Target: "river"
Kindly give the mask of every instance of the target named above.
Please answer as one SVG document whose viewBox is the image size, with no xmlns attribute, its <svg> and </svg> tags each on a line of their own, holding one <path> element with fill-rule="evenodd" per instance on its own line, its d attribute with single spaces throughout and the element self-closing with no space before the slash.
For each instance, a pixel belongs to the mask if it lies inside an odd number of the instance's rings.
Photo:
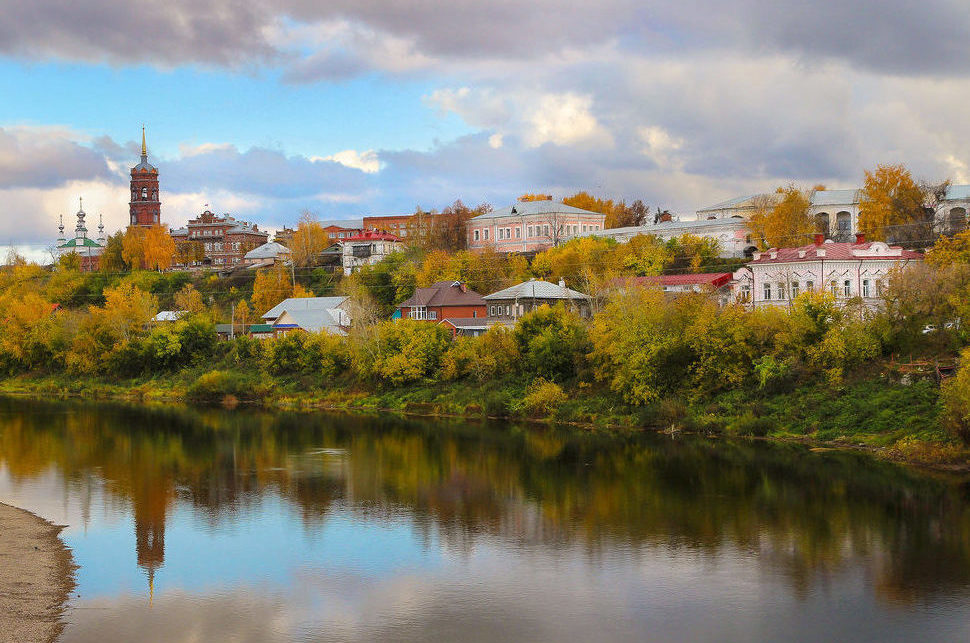
<svg viewBox="0 0 970 643">
<path fill-rule="evenodd" d="M 834 641 L 970 641 L 970 504 L 966 479 L 914 471 L 848 452 L 815 453 L 802 446 L 652 434 L 614 436 L 512 425 L 335 415 L 207 411 L 0 399 L 0 499 L 68 527 L 61 534 L 78 563 L 78 587 L 66 613 L 65 642 L 124 641 Z"/>
</svg>

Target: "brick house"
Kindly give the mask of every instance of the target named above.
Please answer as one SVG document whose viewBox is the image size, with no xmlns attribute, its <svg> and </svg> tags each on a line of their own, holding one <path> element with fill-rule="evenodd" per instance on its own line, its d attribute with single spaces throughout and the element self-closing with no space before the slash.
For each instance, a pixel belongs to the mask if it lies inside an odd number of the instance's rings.
<svg viewBox="0 0 970 643">
<path fill-rule="evenodd" d="M 392 234 L 402 239 L 407 237 L 409 223 L 414 215 L 390 215 L 388 216 L 375 216 L 363 217 L 362 224 L 364 231 L 380 232 L 384 232 Z"/>
<path fill-rule="evenodd" d="M 398 305 L 401 318 L 434 321 L 450 319 L 486 318 L 486 303 L 480 294 L 468 289 L 466 285 L 458 281 L 442 281 L 425 288 L 417 288 L 412 297 Z"/>
<path fill-rule="evenodd" d="M 189 221 L 185 227 L 170 232 L 176 243 L 189 241 L 200 242 L 203 248 L 203 259 L 192 264 L 219 268 L 231 268 L 243 263 L 246 253 L 266 243 L 268 239 L 268 233 L 258 229 L 257 225 L 238 220 L 227 214 L 221 216 L 217 215 L 206 209 L 200 216 Z"/>
</svg>

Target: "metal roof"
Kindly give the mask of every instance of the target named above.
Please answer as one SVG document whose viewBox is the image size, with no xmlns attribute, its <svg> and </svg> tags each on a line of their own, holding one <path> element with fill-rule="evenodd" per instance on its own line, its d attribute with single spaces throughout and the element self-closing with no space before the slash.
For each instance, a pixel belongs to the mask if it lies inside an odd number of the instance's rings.
<svg viewBox="0 0 970 643">
<path fill-rule="evenodd" d="M 947 200 L 965 200 L 970 199 L 970 185 L 949 185 L 946 194 Z"/>
<path fill-rule="evenodd" d="M 244 256 L 245 259 L 270 259 L 278 257 L 280 255 L 289 255 L 290 251 L 287 247 L 275 242 L 268 242 L 248 252 Z"/>
<path fill-rule="evenodd" d="M 396 307 L 405 308 L 420 306 L 484 306 L 484 301 L 479 293 L 469 290 L 458 281 L 442 281 L 425 288 L 417 288 L 414 295 Z"/>
<path fill-rule="evenodd" d="M 289 298 L 278 304 L 262 315 L 263 319 L 273 320 L 277 318 L 285 311 L 292 313 L 294 311 L 319 311 L 339 308 L 348 298 L 344 296 L 328 297 Z"/>
<path fill-rule="evenodd" d="M 581 299 L 589 299 L 589 296 L 561 285 L 554 284 L 541 280 L 533 279 L 482 297 L 486 300 L 527 299 L 533 298 L 538 299 L 560 299 L 564 300 Z"/>
<path fill-rule="evenodd" d="M 519 201 L 512 205 L 494 210 L 470 219 L 476 221 L 514 216 L 519 216 L 549 214 L 570 214 L 599 216 L 605 219 L 605 215 L 567 205 L 559 201 L 544 200 L 540 201 Z"/>
</svg>

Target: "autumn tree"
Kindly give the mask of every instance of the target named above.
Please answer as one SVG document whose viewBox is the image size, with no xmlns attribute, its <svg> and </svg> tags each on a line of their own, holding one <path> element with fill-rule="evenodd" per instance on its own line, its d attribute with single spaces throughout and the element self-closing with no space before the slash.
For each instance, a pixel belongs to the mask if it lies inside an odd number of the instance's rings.
<svg viewBox="0 0 970 643">
<path fill-rule="evenodd" d="M 329 244 L 329 239 L 326 231 L 322 225 L 310 211 L 304 210 L 301 215 L 299 222 L 290 245 L 292 259 L 296 265 L 303 266 L 311 265 L 315 259 Z"/>
<path fill-rule="evenodd" d="M 144 268 L 144 250 L 145 228 L 135 226 L 131 226 L 125 231 L 122 241 L 122 256 L 123 262 L 129 266 L 133 270 Z"/>
<path fill-rule="evenodd" d="M 931 232 L 932 221 L 924 205 L 924 193 L 913 179 L 909 171 L 902 165 L 880 165 L 873 171 L 866 171 L 864 185 L 861 191 L 858 222 L 859 230 L 871 240 L 885 240 L 897 242 L 915 242 L 928 236 Z M 930 230 L 926 229 L 929 222 Z"/>
<path fill-rule="evenodd" d="M 191 265 L 194 263 L 202 262 L 205 257 L 204 247 L 202 242 L 195 240 L 180 240 L 175 242 L 175 253 L 174 260 L 177 264 L 185 266 Z"/>
<path fill-rule="evenodd" d="M 175 252 L 175 243 L 168 230 L 160 225 L 154 225 L 146 230 L 143 243 L 144 266 L 150 270 L 165 270 L 171 267 Z"/>
<path fill-rule="evenodd" d="M 199 314 L 205 312 L 206 308 L 201 293 L 191 284 L 187 284 L 174 295 L 174 303 L 177 310 L 184 311 L 194 314 Z"/>
<path fill-rule="evenodd" d="M 253 286 L 252 305 L 257 314 L 261 315 L 282 301 L 292 296 L 293 290 L 293 284 L 290 277 L 290 272 L 283 264 L 277 264 L 270 268 L 258 271 Z"/>
<path fill-rule="evenodd" d="M 407 240 L 410 245 L 418 247 L 426 251 L 441 250 L 452 252 L 465 249 L 467 245 L 467 236 L 466 225 L 468 220 L 493 210 L 489 204 L 483 203 L 474 208 L 467 207 L 461 200 L 457 200 L 440 212 L 428 211 L 417 208 L 407 225 Z"/>
<path fill-rule="evenodd" d="M 811 200 L 810 194 L 792 185 L 778 189 L 774 195 L 762 195 L 754 199 L 754 210 L 749 218 L 748 227 L 759 241 L 762 248 L 795 246 L 802 245 L 811 241 L 816 226 L 810 214 Z"/>
<path fill-rule="evenodd" d="M 527 193 L 518 197 L 518 201 L 526 202 L 537 201 L 542 201 L 553 200 L 551 195 L 535 193 Z"/>
<path fill-rule="evenodd" d="M 569 287 L 594 296 L 604 291 L 614 278 L 621 274 L 621 257 L 617 250 L 618 244 L 615 240 L 592 237 L 580 237 L 572 240 L 558 247 L 551 248 L 538 254 L 532 261 L 532 271 L 536 276 L 554 281 L 563 279 Z"/>
</svg>

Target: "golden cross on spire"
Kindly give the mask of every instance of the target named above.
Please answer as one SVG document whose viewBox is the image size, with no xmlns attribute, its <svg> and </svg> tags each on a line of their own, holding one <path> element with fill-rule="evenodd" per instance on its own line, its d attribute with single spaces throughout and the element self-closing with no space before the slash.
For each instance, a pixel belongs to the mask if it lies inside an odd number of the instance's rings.
<svg viewBox="0 0 970 643">
<path fill-rule="evenodd" d="M 147 156 L 146 138 L 145 133 L 145 127 L 143 123 L 142 130 L 142 148 L 141 155 L 143 156 Z"/>
</svg>

